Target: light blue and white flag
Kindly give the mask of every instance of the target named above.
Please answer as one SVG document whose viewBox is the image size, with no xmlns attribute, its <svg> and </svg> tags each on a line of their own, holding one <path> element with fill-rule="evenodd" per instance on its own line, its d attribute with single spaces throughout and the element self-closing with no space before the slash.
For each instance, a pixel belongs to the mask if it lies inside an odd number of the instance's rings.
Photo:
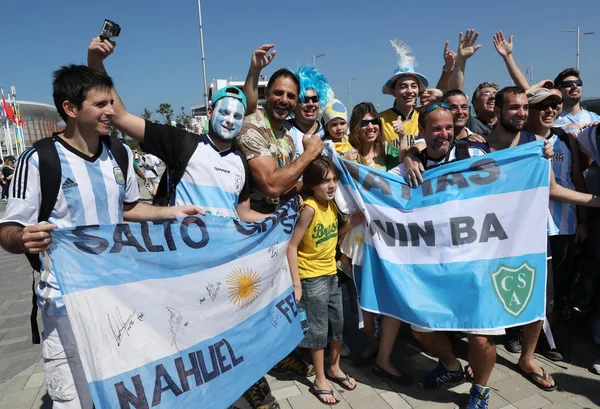
<svg viewBox="0 0 600 409">
<path fill-rule="evenodd" d="M 346 161 L 337 161 L 343 170 L 339 186 L 341 195 L 365 213 L 368 226 L 351 251 L 361 307 L 365 310 L 396 317 L 406 322 L 433 329 L 471 330 L 507 327 L 539 320 L 545 317 L 547 226 L 549 191 L 549 161 L 542 157 L 542 142 L 536 142 L 490 154 L 443 165 L 424 172 L 424 184 L 411 190 L 403 178 Z"/>
<path fill-rule="evenodd" d="M 298 202 L 293 200 L 269 217 L 257 223 L 245 223 L 215 216 L 193 216 L 161 222 L 77 227 L 56 230 L 52 234 L 51 262 L 64 296 L 66 306 L 96 408 L 226 408 L 235 401 L 255 382 L 298 345 L 303 336 L 297 315 L 286 249 L 297 218 Z"/>
</svg>

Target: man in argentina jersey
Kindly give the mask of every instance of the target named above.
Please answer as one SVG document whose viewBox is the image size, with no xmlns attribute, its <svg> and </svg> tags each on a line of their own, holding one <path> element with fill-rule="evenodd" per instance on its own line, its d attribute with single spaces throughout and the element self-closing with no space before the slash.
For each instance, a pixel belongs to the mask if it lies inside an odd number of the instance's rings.
<svg viewBox="0 0 600 409">
<path fill-rule="evenodd" d="M 555 126 L 564 126 L 570 123 L 575 123 L 581 126 L 585 126 L 592 123 L 600 121 L 600 116 L 593 112 L 583 109 L 580 103 L 582 96 L 583 82 L 580 76 L 579 70 L 575 68 L 567 68 L 557 75 L 554 81 L 554 86 L 562 92 L 563 100 L 563 110 L 555 122 Z"/>
<path fill-rule="evenodd" d="M 197 135 L 199 142 L 188 163 L 180 182 L 176 185 L 174 205 L 193 204 L 201 207 L 206 213 L 239 219 L 248 222 L 260 220 L 267 215 L 250 210 L 248 168 L 245 158 L 235 147 L 233 143 L 241 128 L 246 106 L 246 99 L 242 91 L 235 87 L 226 87 L 215 92 L 208 110 L 209 130 L 207 134 Z M 181 157 L 191 154 L 183 151 L 186 131 L 169 125 L 156 124 L 128 112 L 113 88 L 115 114 L 112 118 L 112 124 L 121 131 L 144 144 L 146 151 L 156 156 L 171 168 L 175 168 Z M 115 44 L 95 37 L 88 48 L 88 66 L 101 72 L 106 72 L 102 61 L 113 52 Z"/>
<path fill-rule="evenodd" d="M 235 147 L 233 143 L 241 129 L 247 105 L 245 94 L 239 89 L 230 85 L 214 92 L 208 112 L 209 130 L 207 134 L 197 135 L 199 142 L 187 165 L 181 181 L 177 184 L 175 192 L 175 204 L 193 204 L 201 207 L 206 213 L 239 219 L 246 222 L 259 221 L 268 215 L 250 209 L 249 169 L 245 157 Z M 158 157 L 171 167 L 175 166 L 183 155 L 183 141 L 186 131 L 172 126 L 156 124 L 127 112 L 115 90 L 113 89 L 115 114 L 112 118 L 112 124 L 124 133 L 145 144 L 145 149 Z M 279 405 L 270 392 L 267 380 L 263 377 L 246 393 L 252 405 L 260 409 L 278 409 Z M 92 40 L 88 50 L 88 66 L 101 72 L 105 72 L 103 61 L 113 52 L 115 44 L 97 37 Z"/>
<path fill-rule="evenodd" d="M 573 135 L 558 128 L 552 127 L 559 112 L 558 108 L 563 99 L 559 90 L 535 87 L 527 91 L 529 106 L 529 114 L 525 128 L 529 131 L 544 138 L 552 143 L 554 154 L 551 160 L 556 182 L 560 185 L 569 189 L 585 192 L 585 184 L 581 168 L 578 143 Z M 576 207 L 572 204 L 551 199 L 549 203 L 548 233 L 550 237 L 550 242 L 555 285 L 555 300 L 560 300 L 563 295 L 560 290 L 568 287 L 568 277 L 559 277 L 557 267 L 564 257 L 565 251 L 568 244 L 586 237 L 585 221 L 587 213 L 585 207 Z M 543 355 L 553 360 L 562 360 L 562 356 L 555 350 L 551 350 L 546 342 L 540 342 L 538 348 Z M 576 216 L 576 209 L 580 216 Z"/>
<path fill-rule="evenodd" d="M 100 136 L 108 134 L 113 113 L 111 90 L 113 84 L 110 77 L 85 67 L 71 65 L 54 72 L 53 92 L 56 108 L 67 125 L 64 131 L 52 135 L 60 162 L 61 182 L 56 203 L 50 215 L 49 224 L 37 224 L 42 199 L 40 186 L 39 159 L 35 147 L 25 151 L 18 160 L 14 179 L 9 191 L 9 199 L 4 217 L 0 222 L 0 243 L 8 252 L 40 254 L 49 248 L 51 243 L 50 231 L 55 228 L 85 225 L 121 223 L 125 220 L 133 221 L 156 220 L 194 214 L 200 209 L 194 206 L 161 209 L 138 203 L 139 191 L 133 168 L 132 152 L 127 148 L 128 158 L 127 180 L 107 146 L 100 142 Z M 43 262 L 37 296 L 44 328 L 42 352 L 44 357 L 44 370 L 47 389 L 55 409 L 93 408 L 92 400 L 62 296 L 54 272 Z"/>
</svg>

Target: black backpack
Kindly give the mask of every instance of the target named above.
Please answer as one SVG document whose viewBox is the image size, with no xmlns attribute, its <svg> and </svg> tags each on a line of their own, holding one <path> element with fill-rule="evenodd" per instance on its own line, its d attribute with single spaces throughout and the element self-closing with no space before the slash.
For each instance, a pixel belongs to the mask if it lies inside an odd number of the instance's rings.
<svg viewBox="0 0 600 409">
<path fill-rule="evenodd" d="M 158 186 L 157 191 L 153 199 L 153 205 L 160 206 L 169 206 L 174 205 L 175 196 L 173 195 L 176 187 L 185 172 L 186 168 L 198 145 L 200 136 L 190 132 L 186 132 L 182 145 L 181 154 L 174 166 L 165 169 Z"/>
<path fill-rule="evenodd" d="M 61 182 L 62 171 L 59 157 L 56 149 L 54 137 L 47 137 L 36 141 L 33 145 L 38 154 L 38 162 L 40 179 L 41 199 L 41 203 L 38 215 L 38 222 L 48 221 L 49 218 L 58 198 Z M 127 151 L 121 142 L 115 137 L 104 135 L 99 138 L 110 150 L 122 172 L 125 181 L 127 181 L 128 161 L 128 156 Z M 33 276 L 32 285 L 33 296 L 32 301 L 33 306 L 30 318 L 33 343 L 38 345 L 41 341 L 37 324 L 37 298 L 35 290 L 35 276 Z M 42 265 L 38 254 L 25 253 L 26 256 L 33 270 L 40 272 Z M 33 154 L 33 149 L 30 154 Z"/>
<path fill-rule="evenodd" d="M 422 163 L 426 171 L 427 170 L 432 169 L 448 163 L 462 160 L 467 159 L 471 157 L 469 150 L 469 142 L 465 140 L 455 140 L 453 143 L 454 146 L 449 149 L 446 155 L 444 162 L 434 165 L 427 167 L 427 163 L 426 148 L 421 151 L 418 156 L 417 156 Z M 455 150 L 455 159 L 451 161 L 447 160 L 451 153 L 454 148 Z"/>
</svg>

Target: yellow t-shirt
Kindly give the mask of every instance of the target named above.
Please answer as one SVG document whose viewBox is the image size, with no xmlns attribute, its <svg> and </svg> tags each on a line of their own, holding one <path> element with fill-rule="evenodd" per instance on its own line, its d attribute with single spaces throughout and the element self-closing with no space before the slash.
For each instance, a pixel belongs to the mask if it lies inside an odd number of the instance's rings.
<svg viewBox="0 0 600 409">
<path fill-rule="evenodd" d="M 387 142 L 396 148 L 400 150 L 400 141 L 397 134 L 394 130 L 392 124 L 401 114 L 393 108 L 383 111 L 380 115 L 382 120 L 383 132 Z M 412 146 L 419 135 L 418 122 L 419 112 L 417 109 L 413 109 L 409 115 L 403 121 L 407 146 Z"/>
<path fill-rule="evenodd" d="M 333 201 L 329 201 L 327 207 L 323 207 L 310 195 L 304 202 L 303 206 L 308 206 L 314 209 L 315 213 L 312 221 L 305 233 L 298 247 L 298 267 L 300 279 L 312 278 L 336 274 L 336 262 L 335 257 L 338 238 L 338 228 L 337 209 Z"/>
</svg>

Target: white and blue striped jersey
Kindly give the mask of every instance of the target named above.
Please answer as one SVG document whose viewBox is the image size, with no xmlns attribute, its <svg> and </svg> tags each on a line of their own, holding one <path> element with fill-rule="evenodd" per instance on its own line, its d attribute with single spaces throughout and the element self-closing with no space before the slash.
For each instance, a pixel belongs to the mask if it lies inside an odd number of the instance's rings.
<svg viewBox="0 0 600 409">
<path fill-rule="evenodd" d="M 574 205 L 564 202 L 550 199 L 549 206 L 550 216 L 548 222 L 548 233 L 550 236 L 559 235 L 568 235 L 575 234 L 577 225 L 576 210 Z M 571 190 L 576 190 L 571 178 L 571 174 L 573 159 L 571 151 L 565 142 L 559 138 L 557 134 L 552 134 L 548 139 L 552 144 L 554 152 L 554 156 L 552 160 L 552 168 L 554 172 L 556 182 L 560 185 Z"/>
<path fill-rule="evenodd" d="M 428 157 L 426 157 L 426 163 L 424 163 L 425 169 L 438 165 L 450 162 L 456 160 L 456 145 L 451 150 L 448 155 L 443 158 L 439 160 L 435 160 Z M 485 155 L 487 152 L 479 146 L 483 146 L 483 144 L 469 143 L 468 151 L 471 158 Z M 406 178 L 407 174 L 406 169 L 404 161 L 397 166 L 387 172 Z"/>
<path fill-rule="evenodd" d="M 584 126 L 590 123 L 600 121 L 600 116 L 593 112 L 583 109 L 577 114 L 572 115 L 563 110 L 559 117 L 555 121 L 555 126 L 564 126 L 570 123 L 574 123 L 579 125 Z"/>
<path fill-rule="evenodd" d="M 577 135 L 577 140 L 581 149 L 585 154 L 593 159 L 596 164 L 600 165 L 600 153 L 598 141 L 600 137 L 599 130 L 600 132 L 599 126 L 595 126 L 591 127 L 588 127 L 580 131 Z"/>
<path fill-rule="evenodd" d="M 213 143 L 208 134 L 196 135 L 199 139 L 196 149 L 191 156 L 181 179 L 175 189 L 175 205 L 185 205 L 192 204 L 202 207 L 206 213 L 225 217 L 238 218 L 236 209 L 237 205 L 249 199 L 249 170 L 245 157 L 234 146 L 223 151 Z M 184 146 L 183 142 L 187 131 L 170 126 L 157 124 L 146 121 L 144 143 L 146 151 L 157 156 L 166 163 L 169 168 L 174 168 L 183 156 L 189 156 L 189 152 L 183 152 Z"/>
<path fill-rule="evenodd" d="M 139 190 L 133 166 L 133 160 L 131 152 L 128 147 L 129 166 L 126 182 L 123 177 L 123 173 L 109 149 L 101 142 L 98 154 L 90 158 L 73 148 L 55 134 L 53 135 L 61 166 L 61 184 L 55 206 L 48 221 L 60 228 L 84 225 L 123 223 L 123 204 L 136 202 L 139 198 Z M 15 224 L 22 226 L 37 224 L 41 201 L 40 178 L 38 164 L 38 154 L 34 148 L 30 148 L 19 157 L 9 193 L 9 198 L 4 216 L 0 221 L 0 225 Z M 48 315 L 67 315 L 62 296 L 54 273 L 42 266 L 41 277 L 37 290 L 38 306 L 46 311 Z"/>
</svg>

